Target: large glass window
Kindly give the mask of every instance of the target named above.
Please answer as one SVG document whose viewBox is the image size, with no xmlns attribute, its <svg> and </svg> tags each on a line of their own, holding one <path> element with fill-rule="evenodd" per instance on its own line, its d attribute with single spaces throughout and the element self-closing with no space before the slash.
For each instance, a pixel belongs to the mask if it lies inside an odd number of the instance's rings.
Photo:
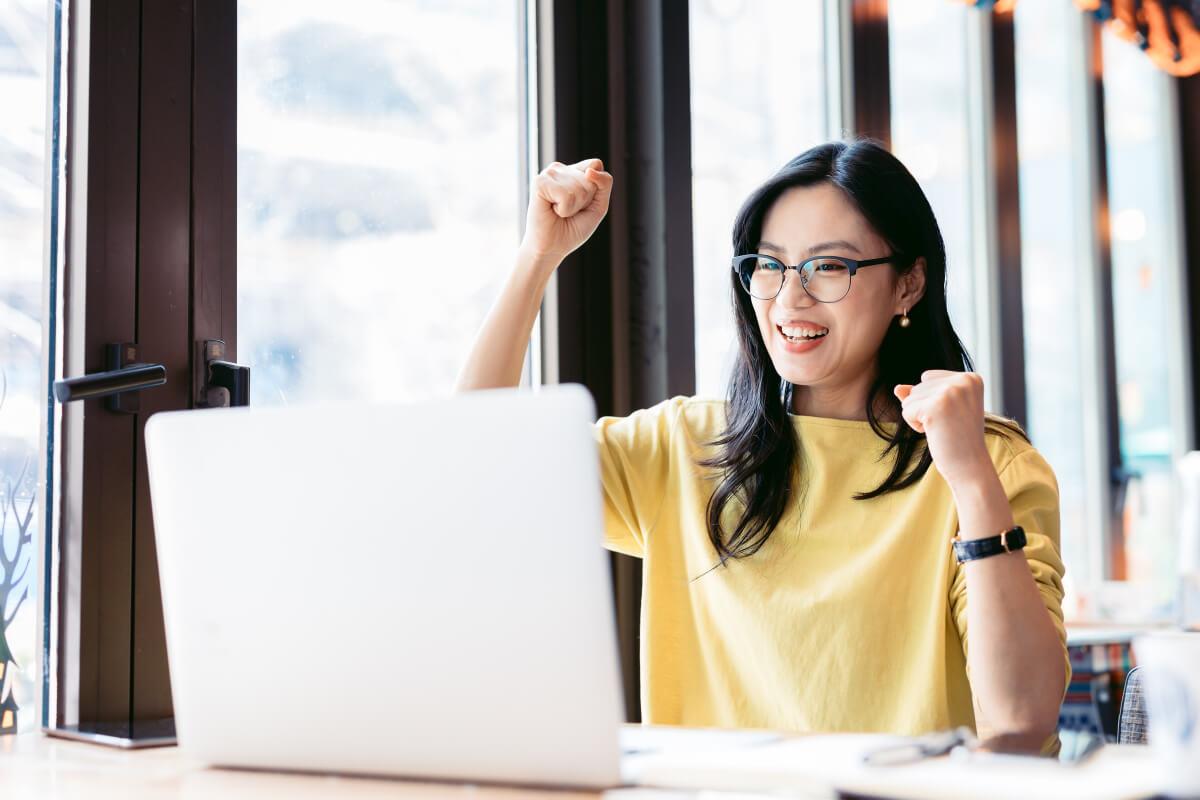
<svg viewBox="0 0 1200 800">
<path fill-rule="evenodd" d="M 916 178 L 929 199 L 941 229 L 947 252 L 947 283 L 949 314 L 956 330 L 973 358 L 979 359 L 982 332 L 975 311 L 976 271 L 983 272 L 972 256 L 972 241 L 969 97 L 967 59 L 967 14 L 979 13 L 964 6 L 926 0 L 889 0 L 889 59 L 891 90 L 891 130 L 893 151 Z"/>
<path fill-rule="evenodd" d="M 1181 271 L 1177 209 L 1173 127 L 1177 120 L 1171 103 L 1172 79 L 1155 67 L 1138 48 L 1106 32 L 1103 37 L 1103 71 L 1112 265 L 1112 290 L 1120 453 L 1130 481 L 1125 495 L 1123 537 L 1114 537 L 1112 557 L 1113 576 L 1151 583 L 1163 605 L 1170 603 L 1175 584 L 1177 530 L 1174 513 L 1172 457 L 1184 447 L 1185 434 L 1173 405 L 1178 402 L 1182 369 L 1177 360 L 1179 285 Z"/>
<path fill-rule="evenodd" d="M 1091 169 L 1076 132 L 1087 127 L 1091 120 L 1074 120 L 1071 115 L 1081 108 L 1074 95 L 1087 91 L 1083 59 L 1074 65 L 1071 60 L 1083 50 L 1064 46 L 1068 36 L 1078 36 L 1084 28 L 1068 24 L 1079 11 L 1067 3 L 1018 3 L 1015 17 L 1022 276 L 1028 430 L 1033 441 L 1055 470 L 1060 492 L 1062 554 L 1066 565 L 1068 612 L 1081 594 L 1075 590 L 1079 582 L 1101 577 L 1090 574 L 1091 548 L 1099 545 L 1101 530 L 1089 529 L 1086 496 L 1084 404 L 1096 402 L 1099 384 L 1090 387 L 1081 369 L 1085 356 L 1081 347 L 1082 313 L 1097 315 L 1102 309 L 1081 306 L 1080 286 L 1095 265 L 1087 253 L 1079 250 L 1080 235 L 1091 235 L 1092 198 L 1078 195 L 1079 172 Z"/>
<path fill-rule="evenodd" d="M 46 394 L 42 378 L 43 203 L 46 97 L 47 3 L 42 0 L 9 0 L 0 6 L 0 95 L 4 100 L 0 121 L 0 240 L 2 247 L 0 290 L 0 735 L 35 728 L 39 724 L 36 693 L 41 637 L 36 628 L 38 548 L 41 542 L 41 527 L 36 500 L 43 472 L 39 459 L 39 438 Z"/>
<path fill-rule="evenodd" d="M 734 216 L 749 193 L 790 159 L 827 138 L 824 111 L 824 57 L 821 3 L 786 0 L 692 0 L 689 5 L 691 75 L 696 385 L 698 395 L 723 396 L 736 347 L 730 296 L 731 233 Z"/>
<path fill-rule="evenodd" d="M 479 324 L 509 269 L 518 241 L 520 170 L 517 21 L 524 4 L 475 0 L 395 4 L 378 0 L 352 0 L 348 3 L 238 4 L 238 358 L 252 368 L 252 404 L 402 400 L 450 390 Z"/>
</svg>

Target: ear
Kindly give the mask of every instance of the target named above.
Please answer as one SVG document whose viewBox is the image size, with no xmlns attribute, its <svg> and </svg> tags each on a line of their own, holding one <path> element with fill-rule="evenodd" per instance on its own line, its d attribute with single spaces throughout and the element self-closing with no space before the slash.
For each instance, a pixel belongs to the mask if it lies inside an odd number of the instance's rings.
<svg viewBox="0 0 1200 800">
<path fill-rule="evenodd" d="M 926 262 L 924 257 L 918 257 L 914 263 L 913 267 L 906 273 L 900 276 L 896 288 L 896 303 L 898 307 L 896 313 L 911 309 L 924 295 L 926 283 Z"/>
</svg>

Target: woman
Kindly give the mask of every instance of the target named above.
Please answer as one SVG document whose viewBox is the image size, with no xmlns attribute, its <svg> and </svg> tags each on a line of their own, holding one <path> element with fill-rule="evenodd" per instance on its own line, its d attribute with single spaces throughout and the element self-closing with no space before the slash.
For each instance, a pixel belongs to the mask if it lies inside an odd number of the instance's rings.
<svg viewBox="0 0 1200 800">
<path fill-rule="evenodd" d="M 596 422 L 605 501 L 606 546 L 644 559 L 641 643 L 643 719 L 655 723 L 813 731 L 880 731 L 916 733 L 965 724 L 1011 748 L 1054 751 L 1057 716 L 1069 674 L 1061 609 L 1063 567 L 1058 550 L 1058 496 L 1053 472 L 1015 424 L 983 413 L 983 386 L 946 315 L 944 247 L 934 215 L 918 184 L 898 160 L 873 142 L 817 146 L 792 160 L 747 199 L 734 222 L 732 286 L 739 350 L 726 401 L 675 398 L 625 417 Z M 517 263 L 479 335 L 460 380 L 461 390 L 518 385 L 526 345 L 548 278 L 564 257 L 586 241 L 606 213 L 613 179 L 597 158 L 571 165 L 552 164 L 535 178 Z"/>
</svg>

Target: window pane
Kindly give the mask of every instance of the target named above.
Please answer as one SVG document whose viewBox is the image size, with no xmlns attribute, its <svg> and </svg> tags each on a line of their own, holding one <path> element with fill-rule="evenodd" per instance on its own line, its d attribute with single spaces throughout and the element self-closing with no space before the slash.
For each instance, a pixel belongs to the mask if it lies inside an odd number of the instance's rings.
<svg viewBox="0 0 1200 800">
<path fill-rule="evenodd" d="M 1172 192 L 1173 180 L 1167 155 L 1173 145 L 1168 126 L 1174 124 L 1169 102 L 1170 78 L 1155 68 L 1139 49 L 1106 33 L 1103 37 L 1103 70 L 1112 264 L 1112 286 L 1120 453 L 1125 467 L 1136 475 L 1128 490 L 1124 521 L 1124 550 L 1113 553 L 1115 573 L 1131 580 L 1153 581 L 1165 603 L 1174 587 L 1176 530 L 1172 496 L 1172 449 L 1180 445 L 1181 432 L 1172 428 L 1171 410 L 1173 379 L 1170 368 L 1172 303 L 1184 302 L 1170 289 L 1180 270 Z"/>
<path fill-rule="evenodd" d="M 4 97 L 4 110 L 0 117 L 0 240 L 3 244 L 3 278 L 0 284 L 0 541 L 3 551 L 0 561 L 0 735 L 38 727 L 36 691 L 41 637 L 35 625 L 39 600 L 36 553 L 42 538 L 35 493 L 42 487 L 39 439 L 46 395 L 42 374 L 43 204 L 46 93 L 47 3 L 42 0 L 10 0 L 0 6 L 0 97 Z"/>
<path fill-rule="evenodd" d="M 238 91 L 239 359 L 252 368 L 252 404 L 400 400 L 449 391 L 518 243 L 519 147 L 517 4 L 482 0 L 389 3 L 376 0 L 353 0 L 344 4 L 239 2 Z"/>
<path fill-rule="evenodd" d="M 891 87 L 891 127 L 893 151 L 923 187 L 936 216 L 946 245 L 948 306 L 952 322 L 972 357 L 978 359 L 979 332 L 976 327 L 971 249 L 968 95 L 966 60 L 966 20 L 970 9 L 942 1 L 918 0 L 889 0 L 889 59 Z"/>
<path fill-rule="evenodd" d="M 1070 34 L 1069 16 L 1080 13 L 1069 4 L 1028 2 L 1016 6 L 1017 88 L 1021 242 L 1028 427 L 1031 438 L 1053 467 L 1059 482 L 1062 554 L 1066 565 L 1067 599 L 1077 598 L 1076 583 L 1101 577 L 1089 574 L 1089 535 L 1085 497 L 1085 448 L 1082 411 L 1085 402 L 1096 402 L 1084 394 L 1081 312 L 1076 282 L 1095 266 L 1077 255 L 1076 237 L 1081 225 L 1090 228 L 1091 205 L 1082 205 L 1074 190 L 1075 170 L 1088 168 L 1072 135 L 1080 123 L 1070 118 L 1074 92 L 1084 92 L 1083 69 L 1072 69 L 1064 39 Z M 1090 531 L 1091 543 L 1099 543 L 1100 531 Z M 1101 310 L 1087 307 L 1082 313 L 1097 314 Z"/>
<path fill-rule="evenodd" d="M 786 0 L 693 0 L 689 3 L 692 125 L 696 385 L 698 394 L 724 397 L 729 370 L 736 348 L 730 299 L 731 233 L 734 216 L 750 192 L 794 156 L 825 140 L 823 51 L 821 3 Z"/>
</svg>

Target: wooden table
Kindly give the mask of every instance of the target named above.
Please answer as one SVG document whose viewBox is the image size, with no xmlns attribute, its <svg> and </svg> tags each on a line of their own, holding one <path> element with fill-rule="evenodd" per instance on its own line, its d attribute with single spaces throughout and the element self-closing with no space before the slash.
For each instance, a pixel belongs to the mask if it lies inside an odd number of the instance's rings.
<svg viewBox="0 0 1200 800">
<path fill-rule="evenodd" d="M 775 765 L 765 769 L 750 762 L 699 779 L 702 786 L 731 790 L 734 794 L 692 789 L 627 788 L 604 791 L 576 791 L 214 769 L 192 760 L 175 747 L 127 751 L 51 738 L 32 733 L 0 738 L 0 798 L 60 800 L 142 800 L 177 799 L 260 800 L 264 798 L 412 798 L 489 800 L 583 798 L 614 800 L 681 800 L 685 798 L 752 797 L 745 789 L 757 786 L 765 799 L 784 790 L 790 798 L 833 798 L 832 782 L 856 795 L 927 800 L 962 800 L 967 797 L 1006 800 L 1019 796 L 1059 800 L 1144 797 L 1151 795 L 1151 766 L 1146 749 L 1127 746 L 1107 747 L 1088 766 L 1062 770 L 1044 760 L 965 766 L 943 759 L 889 769 L 866 778 L 852 770 L 824 775 L 796 775 L 780 782 Z M 649 779 L 660 786 L 694 786 L 710 756 L 700 751 L 687 756 L 696 759 L 699 769 L 686 765 Z M 771 745 L 786 748 L 802 743 L 807 737 L 786 737 L 757 751 L 764 754 Z"/>
<path fill-rule="evenodd" d="M 212 769 L 189 759 L 176 747 L 124 750 L 56 739 L 32 733 L 0 738 L 0 798 L 51 800 L 140 800 L 218 798 L 222 800 L 263 800 L 269 798 L 349 798 L 365 800 L 379 798 L 416 798 L 478 800 L 512 800 L 516 798 L 601 798 L 604 792 L 557 791 L 394 780 Z M 636 797 L 679 799 L 683 794 L 672 792 L 638 793 Z"/>
</svg>

